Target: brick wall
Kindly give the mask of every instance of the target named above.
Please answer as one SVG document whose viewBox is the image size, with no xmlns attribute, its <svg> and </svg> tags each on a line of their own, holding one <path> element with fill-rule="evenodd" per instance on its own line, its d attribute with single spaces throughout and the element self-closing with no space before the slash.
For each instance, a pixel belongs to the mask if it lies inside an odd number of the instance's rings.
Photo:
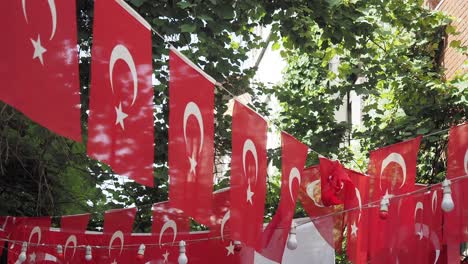
<svg viewBox="0 0 468 264">
<path fill-rule="evenodd" d="M 438 11 L 442 11 L 446 14 L 454 17 L 454 21 L 452 23 L 460 34 L 455 36 L 449 36 L 446 42 L 446 47 L 443 54 L 442 60 L 442 64 L 446 70 L 445 73 L 447 79 L 451 78 L 457 73 L 468 73 L 468 69 L 463 67 L 464 61 L 468 59 L 467 56 L 463 55 L 459 52 L 449 47 L 450 42 L 454 40 L 460 40 L 463 46 L 468 45 L 468 0 L 451 0 L 431 1 L 429 0 L 429 7 L 435 4 L 430 2 L 440 2 L 438 6 L 436 5 Z"/>
</svg>

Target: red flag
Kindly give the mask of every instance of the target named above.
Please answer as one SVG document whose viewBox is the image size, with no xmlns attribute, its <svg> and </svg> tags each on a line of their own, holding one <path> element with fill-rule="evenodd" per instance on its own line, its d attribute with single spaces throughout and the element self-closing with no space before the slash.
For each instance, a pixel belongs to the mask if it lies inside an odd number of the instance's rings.
<svg viewBox="0 0 468 264">
<path fill-rule="evenodd" d="M 152 187 L 154 183 L 153 174 L 154 142 L 153 113 L 152 64 L 151 31 L 149 24 L 145 21 L 122 0 L 99 0 L 95 4 L 92 57 L 89 126 L 88 155 L 110 165 L 116 173 L 129 177 L 141 184 Z"/>
<path fill-rule="evenodd" d="M 355 196 L 345 200 L 345 209 L 352 210 L 347 213 L 347 254 L 350 261 L 355 264 L 367 263 L 368 235 L 368 210 L 362 207 L 369 202 L 368 195 L 369 182 L 370 178 L 367 176 L 357 172 L 347 169 L 346 172 L 354 184 L 355 186 L 355 191 L 351 194 Z"/>
<path fill-rule="evenodd" d="M 152 224 L 152 234 L 158 234 L 163 233 L 166 228 L 164 227 L 168 221 L 174 222 L 175 228 L 174 232 L 181 234 L 187 234 L 190 230 L 190 220 L 181 210 L 171 207 L 170 203 L 166 201 L 167 202 L 162 202 L 153 204 L 152 211 L 152 217 L 153 215 Z M 170 224 L 171 226 L 174 224 Z"/>
<path fill-rule="evenodd" d="M 0 17 L 1 33 L 8 37 L 8 41 L 0 41 L 0 48 L 3 52 L 0 62 L 0 80 L 2 80 L 2 87 L 0 91 L 0 100 L 18 109 L 34 121 L 61 135 L 77 141 L 81 141 L 81 134 L 79 84 L 76 18 L 76 6 L 75 1 L 8 1 L 2 4 L 2 13 Z"/>
<path fill-rule="evenodd" d="M 90 214 L 81 214 L 77 215 L 73 215 L 63 216 L 61 218 L 61 230 L 67 232 L 84 232 L 86 229 L 88 225 Z"/>
<path fill-rule="evenodd" d="M 326 206 L 342 204 L 344 203 L 338 196 L 343 189 L 348 190 L 347 192 L 351 192 L 354 191 L 354 186 L 341 163 L 337 160 L 333 161 L 323 157 L 320 157 L 321 192 L 322 203 Z"/>
<path fill-rule="evenodd" d="M 131 233 L 133 229 L 133 225 L 136 212 L 136 208 L 135 207 L 131 208 L 119 209 L 114 209 L 106 211 L 104 215 L 104 224 L 103 233 L 113 233 L 117 231 L 121 231 L 123 233 Z"/>
<path fill-rule="evenodd" d="M 263 233 L 263 247 L 260 253 L 267 258 L 280 263 L 282 260 L 285 247 L 289 234 L 294 214 L 297 197 L 307 156 L 308 147 L 297 140 L 289 134 L 282 132 L 281 136 L 282 142 L 282 168 L 281 197 L 277 212 L 273 217 L 271 221 L 267 226 Z M 293 183 L 297 181 L 297 185 Z"/>
<path fill-rule="evenodd" d="M 225 225 L 230 218 L 230 209 L 231 205 L 230 200 L 230 188 L 224 188 L 213 193 L 213 206 L 211 219 L 209 227 L 210 229 L 210 234 L 214 236 L 220 236 L 224 242 L 224 234 L 228 232 L 229 228 L 229 225 Z"/>
<path fill-rule="evenodd" d="M 169 199 L 172 206 L 183 210 L 186 215 L 192 217 L 201 224 L 208 225 L 212 204 L 214 153 L 214 88 L 215 80 L 206 74 L 175 49 L 171 49 L 170 53 L 169 110 L 169 153 L 168 160 L 169 164 L 170 186 Z"/>
<path fill-rule="evenodd" d="M 414 233 L 414 200 L 410 197 L 392 199 L 393 196 L 414 191 L 415 185 L 417 155 L 421 138 L 421 135 L 417 138 L 378 149 L 370 152 L 370 160 L 368 172 L 370 176 L 376 179 L 370 187 L 370 196 L 373 201 L 378 201 L 384 198 L 389 198 L 390 202 L 387 219 L 383 220 L 379 217 L 379 207 L 369 209 L 370 213 L 369 248 L 370 260 L 373 261 L 379 260 L 383 263 L 395 263 L 398 254 L 400 250 L 405 251 L 407 247 L 397 241 L 404 241 L 409 235 Z"/>
<path fill-rule="evenodd" d="M 267 134 L 267 122 L 258 114 L 235 100 L 232 121 L 232 150 L 231 173 L 231 218 L 230 223 L 233 240 L 238 240 L 253 248 L 261 247 L 261 236 L 262 232 L 266 189 L 266 178 L 267 156 L 266 152 Z"/>
<path fill-rule="evenodd" d="M 452 197 L 454 204 L 454 209 L 450 212 L 444 214 L 444 240 L 448 245 L 449 248 L 458 248 L 460 243 L 464 241 L 468 241 L 468 194 L 466 190 L 468 190 L 468 179 L 454 180 L 458 177 L 468 175 L 468 123 L 451 128 L 449 133 L 447 163 L 447 179 L 452 180 L 451 188 L 452 192 Z M 450 260 L 459 257 L 459 250 L 449 250 L 448 252 Z"/>
<path fill-rule="evenodd" d="M 9 240 L 19 241 L 16 243 L 9 243 L 8 258 L 8 263 L 11 264 L 16 263 L 21 252 L 23 242 L 27 242 L 26 255 L 27 259 L 26 260 L 27 264 L 35 261 L 41 259 L 47 247 L 37 245 L 44 243 L 46 238 L 43 233 L 50 228 L 51 222 L 51 217 L 15 217 L 13 223 L 14 224 Z"/>
<path fill-rule="evenodd" d="M 343 236 L 344 224 L 344 218 L 343 214 L 333 214 L 339 211 L 343 210 L 343 206 L 325 207 L 321 199 L 320 181 L 321 181 L 319 166 L 318 165 L 304 168 L 303 175 L 298 197 L 304 209 L 313 221 L 314 225 L 325 240 L 336 250 L 340 250 Z"/>
</svg>

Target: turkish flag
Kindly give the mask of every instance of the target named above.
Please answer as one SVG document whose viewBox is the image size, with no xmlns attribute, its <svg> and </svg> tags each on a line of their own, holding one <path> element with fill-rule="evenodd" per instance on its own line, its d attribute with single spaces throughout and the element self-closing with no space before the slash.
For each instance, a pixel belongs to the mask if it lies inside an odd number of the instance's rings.
<svg viewBox="0 0 468 264">
<path fill-rule="evenodd" d="M 122 0 L 101 0 L 94 3 L 94 18 L 91 77 L 88 151 L 88 155 L 109 165 L 117 173 L 131 178 L 141 184 L 152 187 L 154 183 L 153 170 L 154 149 L 153 106 L 151 28 L 143 19 Z"/>
<path fill-rule="evenodd" d="M 46 246 L 39 246 L 38 244 L 46 243 L 45 242 L 46 237 L 43 235 L 45 231 L 49 230 L 51 223 L 51 217 L 15 217 L 13 223 L 11 234 L 9 238 L 10 240 L 17 241 L 17 243 L 9 243 L 8 256 L 8 263 L 10 264 L 16 263 L 21 252 L 23 242 L 27 242 L 26 259 L 26 263 L 34 262 L 40 259 L 46 249 Z"/>
<path fill-rule="evenodd" d="M 285 247 L 289 234 L 295 210 L 296 202 L 301 182 L 303 172 L 307 156 L 308 147 L 287 133 L 281 132 L 282 146 L 282 169 L 281 196 L 277 211 L 270 222 L 264 230 L 262 239 L 263 247 L 260 253 L 267 258 L 280 263 L 282 260 Z"/>
<path fill-rule="evenodd" d="M 137 209 L 134 206 L 133 208 L 117 209 L 107 210 L 104 215 L 104 222 L 103 233 L 113 233 L 117 231 L 124 233 L 131 233 L 133 229 L 133 224 Z"/>
<path fill-rule="evenodd" d="M 352 170 L 346 169 L 347 174 L 355 185 L 355 189 L 352 193 L 353 197 L 349 197 L 345 201 L 345 209 L 350 210 L 346 215 L 347 229 L 347 254 L 350 261 L 355 264 L 367 263 L 368 235 L 368 210 L 362 206 L 365 205 L 369 202 L 368 193 L 370 178 L 367 176 Z"/>
<path fill-rule="evenodd" d="M 321 187 L 321 196 L 323 204 L 326 206 L 343 204 L 344 202 L 339 197 L 340 193 L 344 188 L 344 192 L 350 192 L 354 191 L 354 186 L 352 182 L 341 163 L 337 160 L 333 161 L 323 157 L 319 157 L 320 163 Z"/>
<path fill-rule="evenodd" d="M 223 188 L 225 189 L 218 190 L 213 193 L 213 203 L 211 220 L 209 226 L 210 230 L 210 234 L 214 236 L 220 236 L 223 241 L 226 234 L 229 230 L 229 225 L 226 224 L 230 217 L 230 209 L 231 205 L 230 200 L 230 188 Z"/>
<path fill-rule="evenodd" d="M 61 230 L 67 232 L 85 232 L 89 222 L 90 214 L 80 214 L 78 215 L 72 215 L 62 216 L 61 219 Z"/>
<path fill-rule="evenodd" d="M 258 114 L 246 106 L 236 101 L 235 100 L 232 121 L 232 150 L 231 173 L 231 218 L 230 223 L 232 239 L 244 242 L 248 246 L 255 248 L 261 247 L 261 239 L 263 224 L 264 209 L 266 189 L 266 179 L 267 157 L 266 149 L 267 137 L 267 122 Z"/>
<path fill-rule="evenodd" d="M 387 219 L 384 220 L 379 217 L 379 207 L 369 209 L 370 216 L 369 245 L 369 253 L 371 261 L 384 261 L 381 263 L 395 263 L 399 251 L 406 251 L 405 245 L 397 241 L 403 241 L 414 231 L 414 219 L 413 215 L 415 203 L 412 197 L 392 198 L 394 195 L 398 195 L 414 191 L 415 187 L 416 167 L 417 157 L 421 136 L 411 140 L 384 147 L 370 152 L 370 161 L 368 170 L 368 174 L 372 177 L 376 179 L 370 187 L 369 194 L 372 201 L 379 201 L 384 198 L 388 198 L 390 202 Z"/>
<path fill-rule="evenodd" d="M 0 80 L 2 80 L 2 87 L 0 91 L 0 100 L 14 107 L 36 122 L 58 134 L 77 141 L 81 141 L 81 132 L 80 109 L 76 13 L 75 1 L 50 1 L 5 1 L 2 5 L 2 13 L 0 17 L 0 32 L 9 39 L 0 42 L 0 48 L 2 55 L 0 62 Z"/>
<path fill-rule="evenodd" d="M 177 237 L 177 234 L 185 234 L 189 233 L 190 229 L 190 220 L 181 210 L 174 208 L 173 209 L 168 201 L 153 204 L 152 211 L 152 234 L 158 234 L 163 233 L 168 227 L 174 228 L 173 232 Z M 167 222 L 171 222 L 169 225 Z"/>
<path fill-rule="evenodd" d="M 304 169 L 300 188 L 298 198 L 304 209 L 312 220 L 314 225 L 322 236 L 327 242 L 331 246 L 337 251 L 341 250 L 341 244 L 343 237 L 343 231 L 345 226 L 344 218 L 344 214 L 335 214 L 338 212 L 343 210 L 343 205 L 326 207 L 321 200 L 321 183 L 320 170 L 318 164 Z"/>
<path fill-rule="evenodd" d="M 468 241 L 468 179 L 456 180 L 457 177 L 468 175 L 468 123 L 463 124 L 451 128 L 449 133 L 447 161 L 447 179 L 452 180 L 451 187 L 452 197 L 454 204 L 454 209 L 450 212 L 444 214 L 444 242 L 447 243 L 449 248 L 458 248 L 459 244 L 464 241 Z M 458 250 L 448 250 L 449 258 L 454 259 L 459 257 L 459 254 Z"/>
<path fill-rule="evenodd" d="M 170 181 L 169 201 L 173 207 L 183 210 L 186 215 L 192 217 L 198 222 L 205 225 L 209 225 L 209 218 L 211 214 L 213 183 L 214 149 L 214 88 L 215 80 L 206 74 L 175 49 L 171 49 L 169 56 L 170 60 L 169 65 L 170 69 L 169 92 L 169 153 L 168 157 Z"/>
</svg>

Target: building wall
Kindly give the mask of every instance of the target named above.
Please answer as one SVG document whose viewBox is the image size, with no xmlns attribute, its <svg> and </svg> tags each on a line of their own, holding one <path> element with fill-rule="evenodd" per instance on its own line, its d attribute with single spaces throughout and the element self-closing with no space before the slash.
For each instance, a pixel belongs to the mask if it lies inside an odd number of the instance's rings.
<svg viewBox="0 0 468 264">
<path fill-rule="evenodd" d="M 467 73 L 468 71 L 467 66 L 463 67 L 464 62 L 467 60 L 467 56 L 462 54 L 449 46 L 452 41 L 456 40 L 460 40 L 462 45 L 464 46 L 468 45 L 468 0 L 427 0 L 426 5 L 432 9 L 444 12 L 446 14 L 454 17 L 454 21 L 452 23 L 460 34 L 455 36 L 449 35 L 446 41 L 446 46 L 442 58 L 442 65 L 445 69 L 445 74 L 447 79 L 451 79 L 456 73 Z"/>
</svg>

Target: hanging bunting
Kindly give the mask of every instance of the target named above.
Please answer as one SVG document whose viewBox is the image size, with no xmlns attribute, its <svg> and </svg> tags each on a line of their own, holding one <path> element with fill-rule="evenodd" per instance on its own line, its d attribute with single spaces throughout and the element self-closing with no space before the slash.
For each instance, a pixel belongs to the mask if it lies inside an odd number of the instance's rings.
<svg viewBox="0 0 468 264">
<path fill-rule="evenodd" d="M 263 233 L 262 242 L 262 249 L 259 253 L 267 258 L 280 263 L 282 260 L 285 247 L 289 234 L 295 210 L 296 202 L 307 156 L 308 147 L 287 133 L 281 132 L 282 148 L 282 169 L 281 192 L 280 200 L 277 211 L 270 222 L 266 227 Z"/>
<path fill-rule="evenodd" d="M 266 151 L 267 135 L 267 123 L 261 116 L 247 107 L 236 101 L 234 107 L 232 122 L 232 150 L 231 173 L 231 215 L 230 223 L 232 239 L 240 241 L 251 247 L 256 248 L 261 247 L 261 239 L 266 189 L 266 179 L 267 157 Z"/>
<path fill-rule="evenodd" d="M 304 209 L 312 220 L 314 225 L 327 243 L 337 251 L 341 251 L 341 243 L 343 239 L 344 221 L 344 214 L 333 214 L 343 210 L 343 205 L 326 207 L 323 203 L 321 197 L 321 183 L 320 170 L 318 165 L 304 169 L 300 188 L 298 198 Z M 327 215 L 331 215 L 328 217 L 323 217 Z"/>
<path fill-rule="evenodd" d="M 351 180 L 347 174 L 342 164 L 337 160 L 333 161 L 323 157 L 319 157 L 320 162 L 321 188 L 321 195 L 322 201 L 325 206 L 338 205 L 344 203 L 339 196 L 345 193 L 349 193 L 354 191 L 354 186 Z"/>
<path fill-rule="evenodd" d="M 154 238 L 153 244 L 158 244 L 157 248 L 155 248 L 156 252 L 154 256 L 154 259 L 162 263 L 176 263 L 179 254 L 177 245 L 178 241 L 185 239 L 188 235 L 190 230 L 190 220 L 180 209 L 173 208 L 169 202 L 161 202 L 153 205 L 152 212 L 153 216 L 152 231 Z"/>
<path fill-rule="evenodd" d="M 108 210 L 104 214 L 104 224 L 103 233 L 113 233 L 117 231 L 121 231 L 123 233 L 131 233 L 133 229 L 133 224 L 137 209 L 134 206 L 133 208 L 117 209 Z"/>
<path fill-rule="evenodd" d="M 153 170 L 154 149 L 153 106 L 151 29 L 149 24 L 144 20 L 122 0 L 101 0 L 95 2 L 91 72 L 90 104 L 89 123 L 88 155 L 109 165 L 117 173 L 130 178 L 141 184 L 152 187 L 154 183 Z"/>
<path fill-rule="evenodd" d="M 389 203 L 388 210 L 385 214 L 379 212 L 379 208 L 373 208 L 369 209 L 370 213 L 369 248 L 370 261 L 376 261 L 377 259 L 383 263 L 395 263 L 400 250 L 406 250 L 404 245 L 397 242 L 407 239 L 414 229 L 414 219 L 413 214 L 415 205 L 412 197 L 408 197 L 396 199 L 391 199 L 396 195 L 402 194 L 414 191 L 415 187 L 417 153 L 418 153 L 421 136 L 414 139 L 381 148 L 370 152 L 370 160 L 368 174 L 376 179 L 370 187 L 370 193 L 371 201 L 379 201 L 382 199 L 388 199 Z M 384 215 L 388 215 L 386 219 L 382 219 Z"/>
<path fill-rule="evenodd" d="M 34 121 L 56 133 L 76 141 L 81 141 L 81 132 L 80 109 L 78 59 L 77 43 L 76 8 L 75 1 L 7 1 L 2 4 L 2 15 L 0 16 L 1 32 L 8 37 L 8 41 L 1 41 L 2 58 L 0 62 L 0 80 L 2 80 L 2 87 L 0 91 L 0 100 L 16 108 Z"/>
<path fill-rule="evenodd" d="M 346 214 L 347 232 L 347 250 L 346 250 L 349 260 L 354 264 L 362 264 L 367 263 L 368 235 L 368 209 L 362 206 L 369 203 L 368 190 L 370 184 L 371 178 L 358 172 L 352 170 L 346 169 L 346 173 L 355 185 L 355 191 L 346 194 L 347 198 L 345 201 L 345 210 L 351 210 Z"/>
<path fill-rule="evenodd" d="M 468 212 L 468 194 L 466 190 L 468 190 L 468 179 L 463 179 L 461 180 L 452 182 L 451 186 L 452 196 L 454 207 L 452 211 L 444 213 L 444 241 L 451 250 L 448 251 L 449 262 L 453 261 L 459 257 L 459 250 L 457 250 L 459 244 L 464 241 L 468 241 Z M 446 175 L 447 179 L 452 180 L 457 177 L 468 175 L 468 122 L 450 129 L 448 142 L 447 165 L 447 171 Z"/>
<path fill-rule="evenodd" d="M 35 262 L 44 258 L 45 252 L 45 247 L 37 245 L 45 242 L 46 237 L 42 234 L 49 229 L 51 224 L 51 217 L 15 217 L 12 223 L 13 224 L 11 234 L 9 239 L 13 241 L 23 241 L 26 243 L 8 243 L 8 264 L 12 264 L 17 263 L 23 248 L 23 244 L 26 245 L 24 252 L 24 261 L 27 263 Z"/>
<path fill-rule="evenodd" d="M 169 198 L 172 207 L 182 209 L 187 216 L 193 217 L 198 222 L 205 225 L 209 225 L 209 218 L 211 214 L 213 183 L 214 149 L 214 88 L 215 80 L 206 74 L 175 49 L 171 48 L 169 56 L 170 60 L 169 101 L 169 147 L 168 156 L 170 183 Z"/>
<path fill-rule="evenodd" d="M 117 263 L 119 260 L 123 263 L 129 263 L 128 259 L 132 257 L 129 252 L 124 250 L 126 242 L 125 239 L 132 231 L 137 208 L 132 208 L 107 210 L 104 215 L 104 225 L 102 239 L 95 242 L 99 245 L 107 247 L 112 247 L 112 249 L 104 250 L 97 250 L 94 253 L 96 259 L 106 260 L 107 263 Z"/>
</svg>

